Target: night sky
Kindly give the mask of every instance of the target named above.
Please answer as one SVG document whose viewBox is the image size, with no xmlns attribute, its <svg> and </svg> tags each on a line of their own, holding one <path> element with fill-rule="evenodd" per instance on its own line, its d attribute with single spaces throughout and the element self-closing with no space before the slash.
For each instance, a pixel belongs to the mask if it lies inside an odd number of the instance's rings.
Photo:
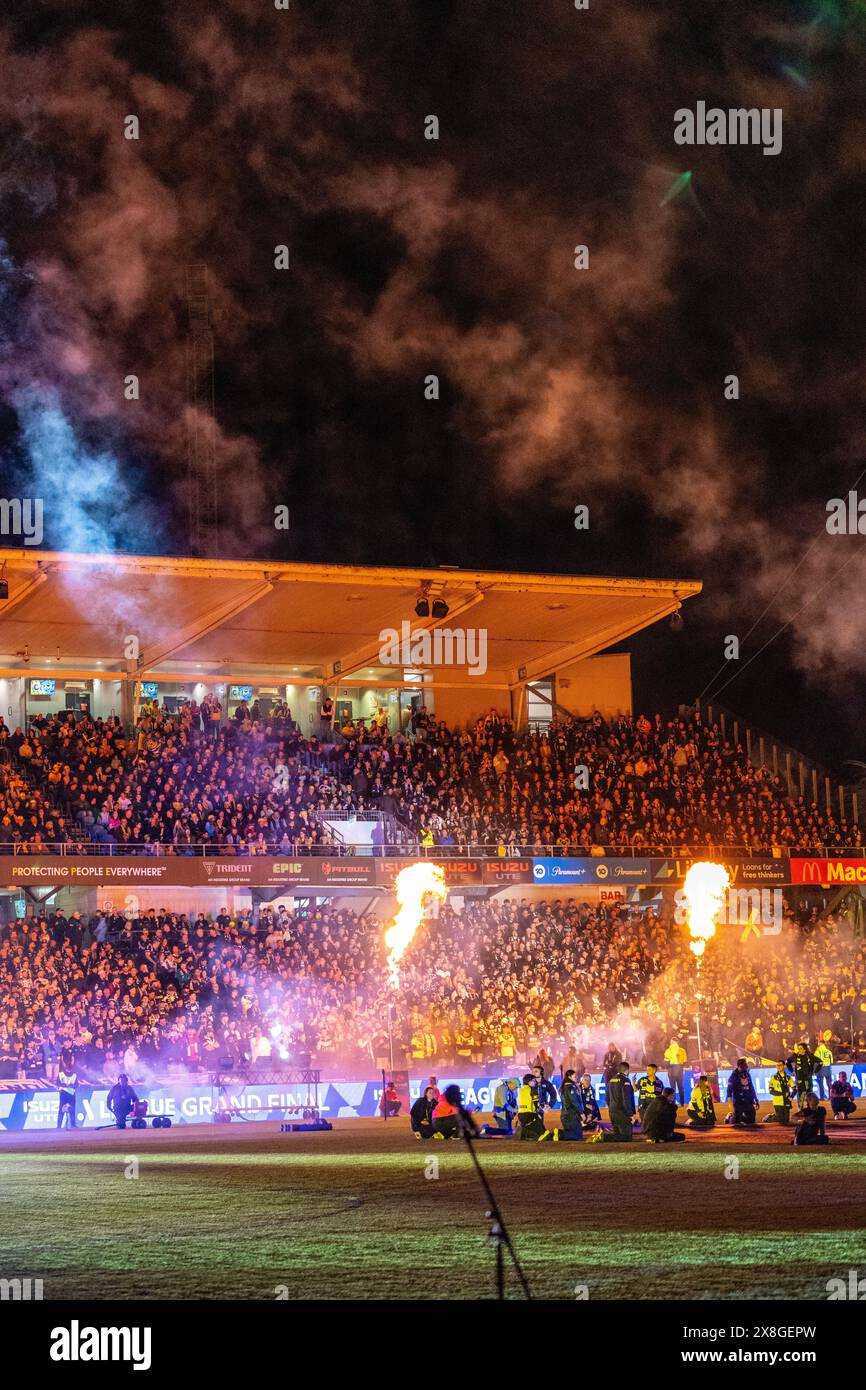
<svg viewBox="0 0 866 1390">
<path fill-rule="evenodd" d="M 591 0 L 588 12 L 562 0 L 293 0 L 285 13 L 270 0 L 33 2 L 0 22 L 0 430 L 3 495 L 45 498 L 45 548 L 188 553 L 186 521 L 186 265 L 205 262 L 215 318 L 216 453 L 221 481 L 220 555 L 320 562 L 418 564 L 704 580 L 680 634 L 663 625 L 632 642 L 637 705 L 668 710 L 696 696 L 717 673 L 722 703 L 837 767 L 844 757 L 866 758 L 861 715 L 866 684 L 863 537 L 826 534 L 826 502 L 853 489 L 865 468 L 864 326 L 866 3 L 862 0 L 744 4 L 730 0 Z M 783 147 L 774 157 L 751 145 L 678 147 L 673 113 L 697 105 L 782 109 Z M 740 663 L 723 661 L 725 635 L 741 637 Z M 290 531 L 273 529 L 274 505 L 290 507 Z M 124 400 L 124 377 L 139 376 L 140 400 Z M 576 505 L 590 507 L 589 530 L 574 530 Z M 439 376 L 440 399 L 425 400 L 424 378 Z M 275 269 L 274 247 L 289 246 L 290 269 Z M 738 375 L 740 400 L 724 399 L 727 375 Z M 589 269 L 574 269 L 577 244 L 589 246 Z M 139 139 L 123 138 L 127 116 L 138 117 Z M 428 116 L 439 118 L 439 140 L 424 138 Z"/>
</svg>

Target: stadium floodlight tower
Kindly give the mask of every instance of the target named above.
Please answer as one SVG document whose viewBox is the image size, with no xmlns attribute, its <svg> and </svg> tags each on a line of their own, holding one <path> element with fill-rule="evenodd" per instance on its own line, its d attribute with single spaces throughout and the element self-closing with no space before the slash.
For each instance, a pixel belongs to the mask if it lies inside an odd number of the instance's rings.
<svg viewBox="0 0 866 1390">
<path fill-rule="evenodd" d="M 186 295 L 190 331 L 187 347 L 187 415 L 186 428 L 187 450 L 188 531 L 191 553 L 204 557 L 219 555 L 219 484 L 214 441 L 215 411 L 213 319 L 206 264 L 198 262 L 186 266 Z"/>
</svg>

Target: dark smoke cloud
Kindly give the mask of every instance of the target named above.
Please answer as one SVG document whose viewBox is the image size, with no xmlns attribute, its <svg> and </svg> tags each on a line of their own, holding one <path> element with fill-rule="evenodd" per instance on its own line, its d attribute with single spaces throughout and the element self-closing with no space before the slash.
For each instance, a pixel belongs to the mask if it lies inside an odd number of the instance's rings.
<svg viewBox="0 0 866 1390">
<path fill-rule="evenodd" d="M 206 262 L 215 316 L 218 419 L 213 432 L 228 552 L 352 561 L 437 559 L 554 569 L 699 574 L 706 582 L 705 621 L 736 633 L 768 602 L 771 620 L 792 622 L 795 662 L 822 676 L 866 669 L 863 567 L 854 539 L 822 537 L 778 600 L 774 594 L 823 525 L 827 497 L 845 494 L 863 466 L 863 129 L 854 97 L 866 77 L 862 26 L 835 7 L 795 4 L 648 7 L 640 0 L 578 12 L 564 3 L 296 4 L 285 14 L 255 0 L 148 6 L 95 4 L 86 23 L 65 4 L 43 0 L 2 27 L 0 195 L 9 247 L 0 302 L 7 339 L 0 381 L 12 409 L 33 384 L 58 401 L 81 437 L 150 477 L 139 485 L 161 508 L 161 529 L 127 524 L 118 546 L 184 549 L 185 265 Z M 674 110 L 697 102 L 783 108 L 784 150 L 775 159 L 749 147 L 684 149 L 673 145 Z M 576 559 L 569 517 L 576 502 L 590 504 L 593 527 Z M 288 503 L 301 527 L 280 539 L 271 525 L 273 503 Z M 424 404 L 421 384 L 428 371 L 441 375 L 442 401 Z M 126 373 L 141 375 L 142 401 L 122 401 Z M 273 270 L 273 248 L 290 245 L 292 270 Z M 723 400 L 726 374 L 740 376 L 741 401 Z M 664 201 L 684 167 L 693 172 L 689 190 Z M 573 269 L 576 244 L 590 246 L 590 271 Z M 139 116 L 141 140 L 122 139 L 126 115 Z M 440 140 L 422 139 L 426 115 L 439 115 Z M 851 554 L 836 584 L 802 607 Z"/>
</svg>

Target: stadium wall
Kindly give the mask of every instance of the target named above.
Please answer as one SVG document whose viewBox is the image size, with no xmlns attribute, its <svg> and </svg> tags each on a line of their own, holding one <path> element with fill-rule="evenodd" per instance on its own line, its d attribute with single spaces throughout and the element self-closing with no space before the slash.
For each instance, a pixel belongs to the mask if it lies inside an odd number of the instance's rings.
<svg viewBox="0 0 866 1390">
<path fill-rule="evenodd" d="M 468 688 L 437 688 L 432 693 L 432 702 L 429 692 L 424 692 L 426 703 L 431 703 L 437 720 L 442 720 L 451 727 L 461 728 L 474 722 L 494 709 L 507 720 L 512 717 L 510 692 L 506 689 Z"/>
<path fill-rule="evenodd" d="M 311 1098 L 306 1085 L 248 1085 L 227 1083 L 222 1088 L 191 1079 L 163 1086 L 132 1082 L 137 1095 L 148 1102 L 148 1115 L 168 1116 L 177 1125 L 212 1123 L 215 1115 L 226 1108 L 242 1112 L 231 1117 L 233 1125 L 264 1121 L 279 1122 L 299 1119 L 298 1107 L 309 1107 Z M 60 1096 L 56 1090 L 0 1087 L 0 1135 L 5 1130 L 55 1130 Z M 321 1082 L 319 1089 L 319 1111 L 327 1120 L 378 1116 L 382 1092 L 381 1079 L 371 1080 Z M 112 1125 L 113 1118 L 106 1105 L 107 1088 L 81 1087 L 76 1092 L 76 1122 L 81 1129 Z M 489 1112 L 497 1078 L 447 1074 L 438 1076 L 440 1088 L 453 1081 L 461 1087 L 466 1104 Z M 858 1116 L 863 1110 L 862 1098 L 866 1087 L 866 1064 L 851 1064 L 832 1068 L 833 1078 L 845 1069 L 858 1102 Z M 751 1073 L 759 1099 L 766 1104 L 770 1098 L 768 1084 L 773 1068 L 752 1068 Z M 720 1068 L 719 1081 L 722 1098 L 716 1111 L 720 1124 L 727 1108 L 725 1092 L 731 1068 Z M 591 1074 L 600 1105 L 606 1105 L 604 1079 L 599 1073 Z M 420 1093 L 426 1079 L 410 1080 L 410 1096 L 413 1101 Z M 690 1097 L 694 1079 L 688 1071 L 685 1077 L 686 1097 Z M 667 1083 L 666 1072 L 658 1075 Z"/>
<path fill-rule="evenodd" d="M 631 658 L 628 653 L 601 655 L 583 660 L 561 669 L 556 675 L 556 698 L 558 704 L 573 714 L 586 718 L 598 710 L 605 718 L 632 714 Z"/>
</svg>

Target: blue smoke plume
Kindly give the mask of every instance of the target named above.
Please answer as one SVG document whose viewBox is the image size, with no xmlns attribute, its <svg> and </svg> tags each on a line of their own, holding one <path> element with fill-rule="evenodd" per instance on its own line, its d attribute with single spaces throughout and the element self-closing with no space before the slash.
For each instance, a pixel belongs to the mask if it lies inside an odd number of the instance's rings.
<svg viewBox="0 0 866 1390">
<path fill-rule="evenodd" d="M 159 544 L 159 529 L 152 505 L 134 494 L 129 481 L 129 471 L 110 450 L 92 449 L 82 443 L 62 407 L 58 394 L 52 387 L 34 386 L 18 391 L 13 398 L 18 417 L 25 475 L 30 495 L 43 501 L 46 541 L 49 548 L 84 553 L 152 553 Z"/>
</svg>

